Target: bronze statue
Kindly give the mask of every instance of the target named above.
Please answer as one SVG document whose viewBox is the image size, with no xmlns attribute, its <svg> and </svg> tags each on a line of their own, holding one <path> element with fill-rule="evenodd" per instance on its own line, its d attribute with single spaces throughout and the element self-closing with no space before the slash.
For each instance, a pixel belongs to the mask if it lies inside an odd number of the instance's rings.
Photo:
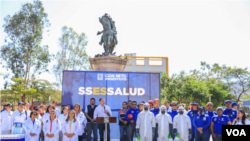
<svg viewBox="0 0 250 141">
<path fill-rule="evenodd" d="M 116 27 L 115 28 L 115 23 L 110 16 L 106 13 L 105 14 L 105 15 L 100 18 L 99 19 L 100 22 L 103 26 L 103 31 L 98 31 L 97 35 L 104 34 L 101 37 L 101 39 L 99 43 L 101 45 L 103 44 L 104 49 L 105 53 L 104 55 L 107 56 L 110 54 L 112 54 L 113 51 L 118 42 L 116 34 L 117 34 Z"/>
</svg>

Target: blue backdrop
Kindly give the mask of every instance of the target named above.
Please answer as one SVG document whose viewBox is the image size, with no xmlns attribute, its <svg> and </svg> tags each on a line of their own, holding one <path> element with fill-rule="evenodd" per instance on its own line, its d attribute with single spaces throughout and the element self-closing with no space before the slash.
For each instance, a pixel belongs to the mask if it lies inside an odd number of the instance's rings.
<svg viewBox="0 0 250 141">
<path fill-rule="evenodd" d="M 63 71 L 62 96 L 62 105 L 67 105 L 69 104 L 73 106 L 74 104 L 79 103 L 84 113 L 86 106 L 90 104 L 90 99 L 95 97 L 96 101 L 96 105 L 99 105 L 99 98 L 105 98 L 106 105 L 110 106 L 112 111 L 112 115 L 117 117 L 119 109 L 123 108 L 122 107 L 122 102 L 130 100 L 139 102 L 143 101 L 147 102 L 148 100 L 152 100 L 156 98 L 160 99 L 160 73 L 133 72 L 112 72 L 90 71 Z M 111 124 L 111 139 L 119 139 L 119 127 L 118 122 Z"/>
</svg>

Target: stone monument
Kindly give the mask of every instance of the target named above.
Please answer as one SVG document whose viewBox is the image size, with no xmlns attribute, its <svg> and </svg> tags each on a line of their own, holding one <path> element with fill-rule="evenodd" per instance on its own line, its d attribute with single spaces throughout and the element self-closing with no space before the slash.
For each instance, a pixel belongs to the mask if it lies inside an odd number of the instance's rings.
<svg viewBox="0 0 250 141">
<path fill-rule="evenodd" d="M 102 34 L 101 39 L 99 43 L 101 45 L 103 45 L 104 51 L 104 53 L 95 55 L 95 57 L 94 58 L 90 58 L 90 63 L 93 71 L 123 71 L 125 67 L 128 60 L 127 58 L 124 59 L 120 58 L 121 56 L 122 55 L 118 56 L 114 55 L 117 53 L 113 53 L 113 51 L 116 45 L 118 44 L 116 26 L 115 28 L 115 23 L 112 19 L 108 14 L 106 14 L 100 18 L 99 19 L 100 23 L 103 25 L 103 29 L 102 31 L 98 31 L 97 35 L 98 35 Z"/>
</svg>

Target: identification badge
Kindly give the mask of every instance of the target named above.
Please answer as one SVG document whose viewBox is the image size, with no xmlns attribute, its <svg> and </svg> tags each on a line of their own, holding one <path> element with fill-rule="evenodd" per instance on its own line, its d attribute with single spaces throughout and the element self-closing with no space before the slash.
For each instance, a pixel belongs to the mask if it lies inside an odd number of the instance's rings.
<svg viewBox="0 0 250 141">
<path fill-rule="evenodd" d="M 216 121 L 216 118 L 213 120 Z"/>
<path fill-rule="evenodd" d="M 206 117 L 204 117 L 203 120 L 206 121 Z"/>
<path fill-rule="evenodd" d="M 221 121 L 224 121 L 224 118 L 221 118 Z"/>
</svg>

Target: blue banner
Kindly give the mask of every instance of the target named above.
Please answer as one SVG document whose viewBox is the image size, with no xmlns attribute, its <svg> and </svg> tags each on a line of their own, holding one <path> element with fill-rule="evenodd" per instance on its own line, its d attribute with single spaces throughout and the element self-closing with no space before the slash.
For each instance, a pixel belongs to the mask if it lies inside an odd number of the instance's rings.
<svg viewBox="0 0 250 141">
<path fill-rule="evenodd" d="M 99 105 L 99 98 L 105 98 L 105 104 L 109 106 L 112 110 L 112 116 L 117 116 L 118 110 L 122 108 L 122 102 L 130 100 L 135 101 L 139 104 L 143 101 L 147 102 L 148 100 L 152 100 L 157 98 L 160 99 L 160 73 L 135 72 L 112 72 L 90 71 L 63 71 L 62 96 L 62 105 L 67 105 L 69 104 L 73 106 L 79 102 L 84 113 L 86 106 L 90 104 L 90 99 L 95 97 L 96 101 L 96 105 Z M 119 139 L 119 128 L 118 124 L 111 124 L 111 139 Z"/>
</svg>

